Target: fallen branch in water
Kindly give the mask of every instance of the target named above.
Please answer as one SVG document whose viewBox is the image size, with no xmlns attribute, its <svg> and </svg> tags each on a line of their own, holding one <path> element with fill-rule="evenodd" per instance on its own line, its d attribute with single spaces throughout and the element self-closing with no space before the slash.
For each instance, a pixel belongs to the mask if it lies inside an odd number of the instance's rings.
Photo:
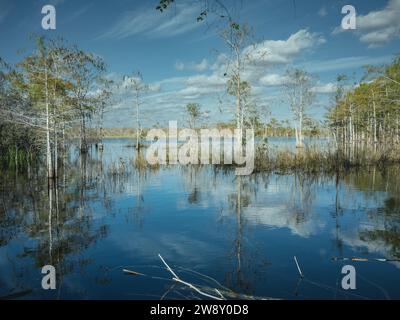
<svg viewBox="0 0 400 320">
<path fill-rule="evenodd" d="M 342 257 L 333 257 L 332 260 L 335 261 L 345 261 L 364 262 L 368 262 L 372 261 L 383 262 L 400 262 L 400 259 L 395 259 L 377 258 L 360 258 L 354 257 L 350 258 Z"/>
<path fill-rule="evenodd" d="M 185 285 L 194 290 L 201 295 L 216 300 L 225 300 L 225 299 L 221 293 L 216 289 L 215 288 L 216 292 L 220 295 L 220 297 L 214 296 L 206 293 L 202 291 L 190 283 L 184 281 L 179 278 L 176 274 L 169 266 L 165 261 L 159 253 L 158 255 L 159 257 L 168 270 L 173 276 L 173 280 L 180 283 Z"/>
<path fill-rule="evenodd" d="M 301 270 L 298 262 L 296 256 L 294 256 L 294 260 L 296 264 L 297 268 L 301 278 L 304 278 L 304 276 Z"/>
<path fill-rule="evenodd" d="M 164 265 L 165 266 L 148 266 L 146 267 L 159 268 L 164 270 L 166 269 L 173 275 L 172 279 L 142 273 L 125 268 L 121 270 L 128 275 L 138 276 L 142 276 L 157 280 L 172 281 L 172 284 L 168 290 L 161 296 L 161 300 L 164 300 L 169 293 L 173 292 L 182 296 L 180 292 L 175 289 L 179 289 L 176 284 L 181 284 L 181 289 L 186 289 L 190 290 L 192 298 L 199 298 L 193 294 L 198 292 L 198 294 L 214 300 L 225 300 L 229 299 L 242 300 L 279 300 L 275 298 L 256 296 L 238 293 L 233 291 L 228 288 L 221 285 L 218 281 L 211 277 L 190 269 L 181 267 L 177 267 L 179 272 L 187 273 L 200 279 L 216 284 L 218 288 L 197 284 L 193 284 L 182 280 L 165 261 L 159 254 L 160 258 Z M 213 294 L 217 292 L 217 296 Z M 123 266 L 121 266 L 113 269 L 119 268 Z"/>
<path fill-rule="evenodd" d="M 135 271 L 134 271 L 126 269 L 121 270 L 125 273 L 132 275 L 139 276 L 144 276 L 146 275 Z"/>
</svg>

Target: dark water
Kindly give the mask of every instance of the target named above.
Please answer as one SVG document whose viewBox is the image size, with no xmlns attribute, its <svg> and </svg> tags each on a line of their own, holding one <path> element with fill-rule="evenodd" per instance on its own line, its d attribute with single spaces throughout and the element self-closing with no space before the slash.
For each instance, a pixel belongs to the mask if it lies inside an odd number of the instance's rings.
<svg viewBox="0 0 400 320">
<path fill-rule="evenodd" d="M 60 178 L 58 190 L 48 194 L 46 180 L 40 175 L 16 175 L 12 172 L 2 172 L 0 186 L 0 296 L 21 299 L 161 299 L 201 298 L 197 294 L 179 285 L 172 286 L 171 275 L 163 266 L 158 256 L 159 253 L 183 280 L 206 287 L 255 296 L 291 299 L 400 299 L 400 264 L 393 262 L 352 262 L 357 272 L 357 290 L 345 291 L 341 289 L 341 267 L 347 263 L 330 260 L 336 256 L 372 258 L 400 258 L 400 167 L 390 167 L 383 171 L 372 169 L 340 176 L 321 176 L 261 174 L 238 178 L 229 170 L 223 171 L 210 166 L 200 167 L 184 167 L 174 166 L 143 171 L 134 169 L 132 163 L 134 149 L 125 146 L 131 142 L 125 140 L 111 140 L 106 142 L 103 154 L 93 153 L 92 157 L 83 161 L 76 160 L 72 152 L 70 167 Z M 48 264 L 55 265 L 57 272 L 57 290 L 41 290 L 41 267 Z M 301 282 L 293 257 L 297 256 L 305 278 Z M 124 267 L 147 276 L 126 275 L 122 271 Z M 223 289 L 208 277 L 212 278 L 228 289 Z"/>
</svg>

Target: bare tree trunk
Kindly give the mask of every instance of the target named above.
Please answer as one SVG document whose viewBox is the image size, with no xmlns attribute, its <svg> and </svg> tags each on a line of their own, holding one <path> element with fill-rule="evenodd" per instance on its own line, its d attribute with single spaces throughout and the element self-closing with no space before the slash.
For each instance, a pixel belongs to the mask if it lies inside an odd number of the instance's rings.
<svg viewBox="0 0 400 320">
<path fill-rule="evenodd" d="M 137 90 L 136 95 L 136 149 L 139 150 L 139 138 L 140 134 L 139 123 L 139 94 Z"/>
<path fill-rule="evenodd" d="M 58 176 L 58 144 L 57 133 L 55 130 L 54 141 L 54 177 L 57 178 Z"/>
<path fill-rule="evenodd" d="M 15 173 L 16 175 L 15 174 L 16 178 L 18 174 L 18 148 L 16 144 L 15 146 Z"/>
<path fill-rule="evenodd" d="M 65 132 L 65 122 L 63 121 L 62 137 L 63 141 L 63 156 L 62 154 L 63 160 L 63 185 L 65 189 L 66 181 L 66 149 Z"/>
<path fill-rule="evenodd" d="M 376 110 L 376 105 L 374 91 L 372 91 L 372 95 L 373 101 L 372 99 L 373 105 L 373 115 L 374 133 L 374 143 L 376 147 L 377 141 L 377 127 Z"/>
<path fill-rule="evenodd" d="M 80 152 L 82 153 L 86 153 L 87 151 L 86 131 L 86 125 L 85 116 L 82 112 L 81 119 L 81 129 L 80 146 Z"/>
<path fill-rule="evenodd" d="M 237 70 L 236 81 L 236 110 L 237 116 L 236 120 L 237 124 L 237 129 L 241 129 L 242 128 L 241 123 L 241 91 L 240 84 L 241 80 L 240 73 L 240 55 L 237 51 L 236 53 L 236 66 Z"/>
<path fill-rule="evenodd" d="M 237 208 L 236 206 L 237 214 L 237 223 L 238 231 L 237 246 L 237 250 L 238 270 L 238 277 L 241 271 L 241 242 L 242 228 L 241 207 L 242 203 L 241 202 L 241 177 L 239 176 L 237 180 Z"/>
<path fill-rule="evenodd" d="M 46 117 L 46 144 L 47 148 L 46 152 L 47 166 L 47 173 L 48 179 L 52 179 L 53 178 L 52 157 L 51 149 L 50 134 L 50 118 L 49 107 L 48 86 L 48 73 L 47 66 L 46 64 L 45 71 L 45 95 Z M 46 63 L 47 65 L 47 60 Z"/>
<path fill-rule="evenodd" d="M 302 148 L 304 147 L 303 138 L 302 128 L 303 126 L 303 115 L 301 111 L 299 117 L 298 129 L 296 126 L 296 147 L 298 148 Z"/>
<path fill-rule="evenodd" d="M 54 102 L 53 109 L 53 120 L 54 140 L 54 177 L 57 178 L 58 176 L 58 136 L 57 138 L 58 133 L 57 129 L 56 112 L 57 107 L 56 92 L 56 83 L 54 84 L 53 97 L 53 104 Z M 57 68 L 55 67 L 56 68 L 56 72 L 57 72 Z"/>
<path fill-rule="evenodd" d="M 52 263 L 52 246 L 53 242 L 52 231 L 52 193 L 53 192 L 51 188 L 48 192 L 48 223 L 49 241 L 49 259 L 51 265 Z"/>
</svg>

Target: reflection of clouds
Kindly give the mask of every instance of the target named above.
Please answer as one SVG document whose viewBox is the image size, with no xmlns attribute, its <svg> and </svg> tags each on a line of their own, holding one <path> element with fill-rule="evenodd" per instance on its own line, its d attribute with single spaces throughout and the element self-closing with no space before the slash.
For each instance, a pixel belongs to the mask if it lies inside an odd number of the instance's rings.
<svg viewBox="0 0 400 320">
<path fill-rule="evenodd" d="M 197 266 L 205 264 L 210 261 L 210 257 L 215 257 L 223 255 L 223 248 L 219 247 L 215 241 L 205 238 L 204 241 L 192 238 L 190 234 L 158 233 L 155 231 L 147 235 L 136 233 L 123 233 L 112 238 L 115 245 L 119 247 L 118 250 L 124 251 L 127 257 L 131 257 L 132 261 L 138 259 L 138 256 L 147 257 L 151 260 L 157 260 L 158 254 L 170 260 L 172 264 L 184 261 L 185 265 L 193 266 Z"/>
<path fill-rule="evenodd" d="M 361 239 L 359 233 L 360 235 L 360 230 L 356 228 L 351 228 L 341 231 L 341 239 L 346 245 L 350 247 L 354 250 L 358 250 L 364 248 L 368 250 L 368 253 L 374 253 L 378 255 L 378 256 L 374 258 L 386 257 L 384 258 L 390 258 L 388 244 L 381 240 L 367 241 Z M 379 228 L 379 226 L 370 226 L 361 230 L 366 231 L 371 231 L 379 229 L 384 231 L 384 227 Z M 396 262 L 392 262 L 396 267 L 400 268 L 400 263 Z M 334 234 L 334 229 L 331 233 Z"/>
<path fill-rule="evenodd" d="M 280 228 L 289 228 L 293 234 L 303 237 L 308 237 L 317 234 L 323 230 L 325 226 L 324 222 L 320 220 L 318 216 L 308 217 L 299 222 L 297 218 L 296 213 L 287 208 L 285 205 L 277 205 L 279 206 L 261 207 L 252 207 L 244 208 L 243 213 L 243 217 L 251 223 L 258 225 L 260 224 L 271 227 Z"/>
<path fill-rule="evenodd" d="M 242 205 L 241 216 L 245 224 L 262 228 L 277 228 L 283 232 L 305 238 L 318 235 L 332 240 L 336 238 L 336 227 L 334 219 L 330 214 L 335 211 L 335 185 L 333 179 L 310 179 L 299 176 L 260 175 L 256 177 L 242 177 L 241 182 Z M 236 219 L 236 209 L 238 180 L 232 172 L 215 171 L 213 166 L 196 167 L 168 166 L 153 174 L 148 174 L 140 187 L 147 201 L 149 193 L 160 193 L 163 197 L 152 197 L 151 206 L 161 207 L 167 197 L 173 200 L 174 209 L 181 213 L 190 215 L 194 209 L 211 215 L 212 219 L 225 217 L 229 219 Z M 390 244 L 377 240 L 367 241 L 360 239 L 359 230 L 385 230 L 385 220 L 382 216 L 374 214 L 376 209 L 382 206 L 387 195 L 383 192 L 368 192 L 359 188 L 350 181 L 342 181 L 339 187 L 339 201 L 341 210 L 345 211 L 344 217 L 339 217 L 341 224 L 340 236 L 345 245 L 355 251 L 360 248 L 365 248 L 373 254 L 387 257 L 390 249 Z M 122 247 L 136 254 L 148 256 L 156 259 L 158 253 L 169 255 L 175 260 L 189 259 L 191 264 L 201 262 L 193 252 L 197 251 L 212 255 L 218 253 L 218 248 L 211 245 L 214 235 L 206 241 L 199 241 L 183 234 L 174 235 L 170 234 L 147 237 L 142 234 L 136 234 L 134 245 L 131 239 L 115 240 Z M 137 189 L 135 177 L 128 182 L 127 194 L 132 195 L 136 194 Z"/>
<path fill-rule="evenodd" d="M 317 234 L 323 230 L 326 224 L 318 215 L 309 212 L 299 217 L 295 209 L 291 208 L 288 204 L 290 202 L 288 193 L 291 188 L 291 181 L 284 181 L 289 184 L 282 184 L 280 180 L 266 185 L 262 180 L 255 182 L 255 188 L 259 194 L 258 198 L 245 187 L 242 191 L 242 202 L 245 197 L 250 195 L 250 205 L 242 207 L 242 218 L 251 224 L 271 227 L 276 228 L 289 228 L 293 234 L 305 237 Z M 223 210 L 222 214 L 227 215 L 232 213 L 233 208 L 229 208 L 228 199 L 231 194 L 235 199 L 237 192 L 237 186 L 233 175 L 222 176 L 218 176 L 218 182 L 216 185 L 207 173 L 205 175 L 203 171 L 196 174 L 192 175 L 191 179 L 184 179 L 183 184 L 188 196 L 193 190 L 196 185 L 201 195 L 195 207 L 206 208 L 227 208 L 228 205 L 229 210 Z M 188 203 L 187 198 L 179 198 L 178 205 L 178 209 L 189 209 L 191 205 Z M 243 185 L 247 183 L 247 179 L 243 179 Z M 302 200 L 298 200 L 300 204 Z"/>
</svg>

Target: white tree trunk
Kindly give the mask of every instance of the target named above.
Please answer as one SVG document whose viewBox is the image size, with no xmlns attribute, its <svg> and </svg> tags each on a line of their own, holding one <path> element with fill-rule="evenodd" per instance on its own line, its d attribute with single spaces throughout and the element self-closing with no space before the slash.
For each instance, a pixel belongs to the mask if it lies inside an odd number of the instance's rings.
<svg viewBox="0 0 400 320">
<path fill-rule="evenodd" d="M 52 157 L 51 149 L 50 134 L 50 118 L 49 107 L 48 86 L 48 73 L 47 66 L 46 64 L 45 71 L 45 95 L 46 117 L 46 143 L 47 149 L 46 147 L 47 171 L 47 175 L 49 179 L 53 178 Z"/>
<path fill-rule="evenodd" d="M 139 94 L 137 91 L 136 96 L 136 149 L 139 150 L 139 138 L 140 134 L 139 123 Z"/>
</svg>

